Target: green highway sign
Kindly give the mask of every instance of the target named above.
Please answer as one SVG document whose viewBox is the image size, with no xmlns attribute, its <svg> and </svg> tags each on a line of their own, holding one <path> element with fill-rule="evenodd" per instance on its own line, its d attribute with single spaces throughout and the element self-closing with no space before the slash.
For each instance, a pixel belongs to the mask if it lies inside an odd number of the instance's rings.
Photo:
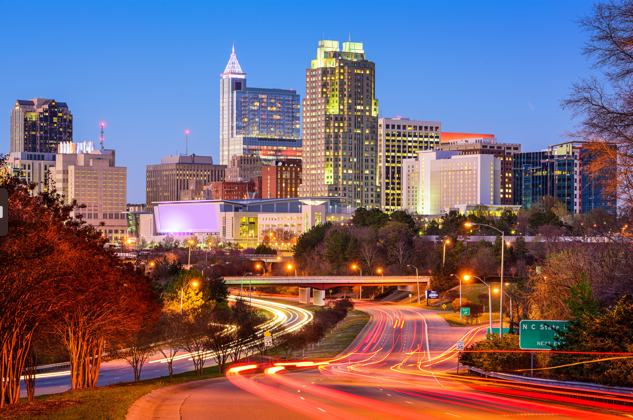
<svg viewBox="0 0 633 420">
<path fill-rule="evenodd" d="M 470 316 L 470 308 L 464 307 L 462 307 L 461 310 L 461 315 L 466 316 Z"/>
<path fill-rule="evenodd" d="M 562 330 L 566 331 L 568 325 L 568 321 L 546 320 L 524 320 L 520 322 L 519 331 L 519 345 L 522 350 L 551 350 L 551 345 L 559 344 L 558 335 L 558 331 Z"/>
<path fill-rule="evenodd" d="M 493 330 L 492 334 L 499 334 L 499 328 L 497 327 L 493 327 L 492 332 Z M 509 334 L 510 332 L 510 328 L 504 327 L 503 330 L 503 334 Z M 490 328 L 487 328 L 487 334 L 491 334 Z"/>
</svg>

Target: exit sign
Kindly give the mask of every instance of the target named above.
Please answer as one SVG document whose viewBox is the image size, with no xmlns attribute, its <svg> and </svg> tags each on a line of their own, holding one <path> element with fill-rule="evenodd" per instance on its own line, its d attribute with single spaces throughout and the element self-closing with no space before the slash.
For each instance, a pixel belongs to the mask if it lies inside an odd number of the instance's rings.
<svg viewBox="0 0 633 420">
<path fill-rule="evenodd" d="M 519 326 L 519 347 L 524 350 L 551 350 L 551 347 L 560 343 L 559 331 L 566 331 L 569 323 L 567 321 L 551 320 L 522 320 Z"/>
</svg>

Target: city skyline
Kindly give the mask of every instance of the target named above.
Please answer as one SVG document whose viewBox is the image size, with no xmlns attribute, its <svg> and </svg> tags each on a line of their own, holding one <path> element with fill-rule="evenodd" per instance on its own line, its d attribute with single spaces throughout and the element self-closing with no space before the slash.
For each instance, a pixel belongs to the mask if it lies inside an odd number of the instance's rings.
<svg viewBox="0 0 633 420">
<path fill-rule="evenodd" d="M 362 23 L 329 21 L 324 10 L 310 11 L 318 24 L 308 25 L 289 18 L 306 13 L 307 5 L 289 3 L 270 8 L 258 3 L 247 3 L 242 18 L 246 23 L 275 16 L 287 18 L 283 32 L 260 34 L 242 24 L 239 31 L 219 18 L 228 6 L 220 3 L 177 6 L 164 2 L 147 10 L 140 4 L 82 4 L 63 16 L 43 2 L 29 21 L 36 25 L 54 17 L 57 25 L 76 40 L 55 58 L 64 61 L 64 71 L 54 77 L 41 77 L 41 69 L 21 67 L 19 82 L 4 85 L 0 93 L 8 122 L 12 106 L 17 99 L 52 98 L 67 103 L 74 116 L 74 142 L 98 141 L 100 122 L 105 122 L 105 147 L 116 149 L 119 165 L 128 167 L 128 202 L 143 202 L 145 195 L 145 166 L 185 150 L 185 129 L 190 129 L 188 151 L 220 161 L 219 114 L 217 75 L 225 68 L 233 41 L 243 69 L 248 69 L 251 85 L 294 90 L 305 99 L 305 63 L 314 58 L 314 45 L 321 39 L 360 41 L 376 66 L 376 98 L 380 99 L 381 116 L 441 121 L 445 131 L 494 133 L 499 142 L 521 143 L 526 151 L 536 151 L 558 142 L 565 131 L 574 128 L 569 113 L 559 109 L 559 101 L 566 96 L 573 81 L 588 74 L 588 65 L 579 52 L 584 39 L 573 21 L 588 11 L 591 2 L 525 3 L 496 2 L 474 5 L 467 2 L 450 2 L 458 7 L 432 3 L 394 3 L 391 20 L 374 12 L 375 6 L 359 12 Z M 27 11 L 16 4 L 3 3 L 8 15 L 15 17 L 0 29 L 6 36 L 19 31 L 16 23 L 24 21 Z M 9 152 L 9 129 L 0 131 L 1 150 Z M 8 53 L 18 61 L 26 55 L 15 46 L 7 45 Z M 100 27 L 81 17 L 93 14 L 98 9 Z M 24 42 L 37 39 L 37 33 L 24 33 Z M 342 11 L 356 9 L 353 3 L 341 3 Z M 41 58 L 50 61 L 53 53 L 42 49 Z M 14 70 L 2 69 L 6 81 Z M 426 32 L 416 26 L 425 21 Z M 205 106 L 191 106 L 196 101 Z"/>
</svg>

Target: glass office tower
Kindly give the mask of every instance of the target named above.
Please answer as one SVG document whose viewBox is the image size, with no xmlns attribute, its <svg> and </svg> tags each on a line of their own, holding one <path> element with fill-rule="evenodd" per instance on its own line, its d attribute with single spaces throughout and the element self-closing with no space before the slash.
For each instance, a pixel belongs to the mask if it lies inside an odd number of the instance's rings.
<svg viewBox="0 0 633 420">
<path fill-rule="evenodd" d="M 283 158 L 301 158 L 302 144 L 300 130 L 300 97 L 295 90 L 255 88 L 247 87 L 246 74 L 242 71 L 233 48 L 230 59 L 225 70 L 221 75 L 220 122 L 220 164 L 228 165 L 233 155 L 255 155 L 261 157 L 265 164 L 272 164 L 275 160 Z"/>
</svg>

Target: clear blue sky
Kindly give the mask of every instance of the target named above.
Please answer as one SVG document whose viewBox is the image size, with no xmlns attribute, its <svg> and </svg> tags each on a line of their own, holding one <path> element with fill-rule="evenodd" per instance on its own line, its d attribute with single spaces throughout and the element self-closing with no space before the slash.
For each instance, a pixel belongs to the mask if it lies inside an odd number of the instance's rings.
<svg viewBox="0 0 633 420">
<path fill-rule="evenodd" d="M 184 129 L 190 129 L 189 151 L 201 155 L 210 155 L 219 161 L 219 77 L 229 58 L 233 40 L 241 67 L 248 75 L 248 86 L 295 89 L 305 97 L 305 70 L 315 56 L 319 39 L 346 41 L 351 31 L 352 41 L 363 42 L 367 58 L 376 63 L 376 92 L 382 115 L 441 121 L 444 131 L 494 133 L 500 141 L 522 143 L 524 151 L 537 150 L 559 141 L 561 135 L 574 126 L 569 113 L 560 109 L 559 101 L 568 94 L 571 82 L 589 74 L 589 65 L 579 51 L 586 38 L 573 20 L 590 10 L 592 2 L 578 1 L 374 1 L 300 1 L 283 2 L 213 1 L 187 2 L 113 1 L 41 2 L 0 0 L 0 108 L 3 116 L 0 125 L 0 151 L 9 152 L 9 116 L 15 100 L 43 97 L 67 102 L 74 116 L 75 141 L 99 140 L 99 122 L 106 122 L 106 147 L 117 149 L 117 164 L 128 168 L 128 203 L 145 202 L 145 165 L 159 163 L 161 156 L 185 152 Z"/>
</svg>

